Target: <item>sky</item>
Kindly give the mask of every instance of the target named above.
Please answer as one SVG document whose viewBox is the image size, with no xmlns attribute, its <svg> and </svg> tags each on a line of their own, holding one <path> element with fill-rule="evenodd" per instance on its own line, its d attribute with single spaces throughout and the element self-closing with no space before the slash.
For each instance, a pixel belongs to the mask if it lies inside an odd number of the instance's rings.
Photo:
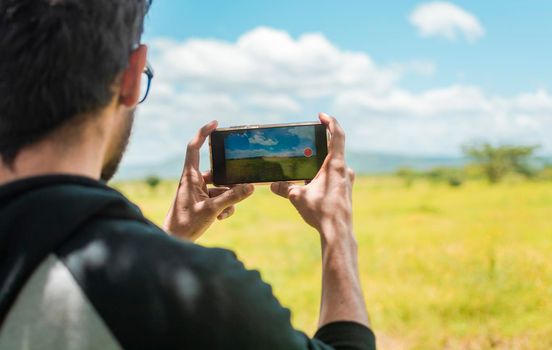
<svg viewBox="0 0 552 350">
<path fill-rule="evenodd" d="M 182 154 L 186 144 L 201 125 L 215 119 L 223 126 L 285 122 L 313 121 L 321 110 L 337 117 L 347 133 L 348 150 L 409 155 L 459 155 L 463 145 L 475 142 L 491 142 L 497 144 L 539 144 L 541 154 L 552 154 L 552 21 L 552 0 L 401 1 L 332 0 L 228 1 L 154 0 L 146 25 L 143 41 L 149 46 L 149 59 L 156 73 L 148 100 L 138 108 L 135 131 L 125 163 L 130 164 L 159 162 Z"/>
<path fill-rule="evenodd" d="M 256 130 L 249 130 L 244 132 L 228 134 L 225 139 L 225 150 L 227 159 L 234 159 L 260 157 L 301 157 L 305 156 L 305 150 L 308 149 L 312 152 L 309 156 L 316 156 L 315 133 L 314 127 L 310 126 L 306 127 L 272 128 Z"/>
</svg>

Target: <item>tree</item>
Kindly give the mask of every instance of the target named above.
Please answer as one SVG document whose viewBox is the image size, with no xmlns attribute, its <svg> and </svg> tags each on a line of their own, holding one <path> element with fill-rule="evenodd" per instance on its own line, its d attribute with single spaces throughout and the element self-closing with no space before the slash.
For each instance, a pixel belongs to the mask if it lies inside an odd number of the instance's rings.
<svg viewBox="0 0 552 350">
<path fill-rule="evenodd" d="M 410 187 L 413 185 L 414 181 L 418 174 L 417 175 L 416 171 L 408 167 L 400 167 L 395 173 L 395 175 L 403 179 L 406 187 Z"/>
<path fill-rule="evenodd" d="M 496 183 L 500 181 L 509 173 L 515 172 L 529 177 L 536 172 L 531 165 L 531 160 L 538 146 L 494 146 L 488 143 L 480 144 L 470 145 L 463 148 L 464 153 L 475 161 L 482 169 L 489 182 Z"/>
<path fill-rule="evenodd" d="M 154 175 L 149 175 L 151 176 L 146 177 L 145 181 L 148 186 L 149 186 L 151 190 L 153 190 L 160 184 L 161 180 L 158 176 Z"/>
</svg>

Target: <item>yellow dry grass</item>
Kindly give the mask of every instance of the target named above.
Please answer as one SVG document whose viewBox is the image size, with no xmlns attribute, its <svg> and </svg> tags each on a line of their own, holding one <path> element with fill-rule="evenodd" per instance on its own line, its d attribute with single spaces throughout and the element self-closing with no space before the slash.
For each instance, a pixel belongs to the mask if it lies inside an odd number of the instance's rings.
<svg viewBox="0 0 552 350">
<path fill-rule="evenodd" d="M 367 177 L 358 179 L 355 189 L 355 229 L 359 243 L 360 269 L 368 307 L 382 349 L 517 349 L 552 350 L 552 183 L 515 181 L 493 186 L 480 182 L 468 182 L 461 189 L 421 181 L 407 188 L 400 180 L 388 177 Z M 216 223 L 199 242 L 204 245 L 225 247 L 236 251 L 248 268 L 260 270 L 264 279 L 273 285 L 275 294 L 293 313 L 293 322 L 296 327 L 312 333 L 316 328 L 320 294 L 320 248 L 317 234 L 303 223 L 296 212 L 286 201 L 271 194 L 266 187 L 259 187 L 251 199 L 240 205 L 234 217 L 224 222 Z M 140 182 L 127 182 L 116 185 L 143 209 L 145 215 L 160 224 L 170 204 L 175 186 L 175 182 L 165 182 L 153 191 Z"/>
</svg>

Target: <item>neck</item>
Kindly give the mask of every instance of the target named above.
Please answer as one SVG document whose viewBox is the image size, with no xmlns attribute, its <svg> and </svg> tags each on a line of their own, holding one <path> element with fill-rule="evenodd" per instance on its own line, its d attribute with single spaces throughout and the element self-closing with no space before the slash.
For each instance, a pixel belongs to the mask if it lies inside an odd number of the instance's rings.
<svg viewBox="0 0 552 350">
<path fill-rule="evenodd" d="M 26 178 L 47 175 L 62 174 L 83 176 L 99 180 L 104 160 L 103 158 L 106 150 L 106 142 L 96 134 L 95 137 L 85 137 L 79 138 L 80 142 L 74 142 L 74 144 L 64 144 L 54 141 L 55 137 L 50 137 L 25 148 L 19 152 L 13 164 L 9 166 L 0 162 L 0 186 L 6 183 Z"/>
</svg>

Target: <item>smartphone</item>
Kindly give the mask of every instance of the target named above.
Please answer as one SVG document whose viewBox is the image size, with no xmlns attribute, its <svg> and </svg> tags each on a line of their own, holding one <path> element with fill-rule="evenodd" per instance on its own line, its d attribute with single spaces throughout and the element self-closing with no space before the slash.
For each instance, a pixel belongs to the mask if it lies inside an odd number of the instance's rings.
<svg viewBox="0 0 552 350">
<path fill-rule="evenodd" d="M 239 126 L 217 129 L 210 136 L 211 165 L 214 185 L 221 186 L 248 183 L 264 183 L 282 181 L 306 181 L 311 180 L 316 176 L 328 153 L 328 137 L 326 126 L 318 122 L 284 124 Z"/>
</svg>

